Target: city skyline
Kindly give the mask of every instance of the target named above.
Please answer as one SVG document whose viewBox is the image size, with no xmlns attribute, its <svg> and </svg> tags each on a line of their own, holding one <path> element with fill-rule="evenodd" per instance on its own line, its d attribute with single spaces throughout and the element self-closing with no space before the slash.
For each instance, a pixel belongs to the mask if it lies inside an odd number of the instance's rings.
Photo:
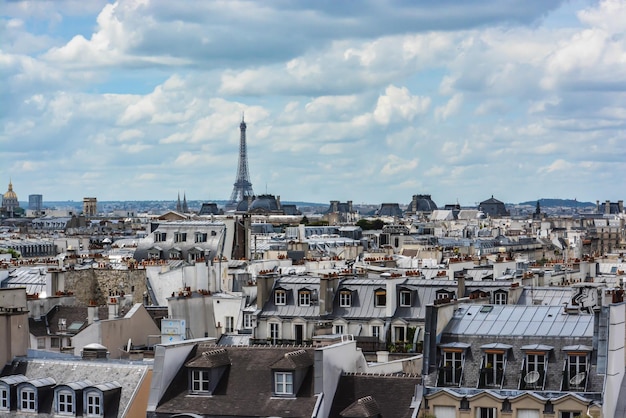
<svg viewBox="0 0 626 418">
<path fill-rule="evenodd" d="M 7 81 L 0 86 L 0 183 L 4 189 L 10 182 L 22 202 L 32 193 L 63 202 L 95 195 L 99 201 L 173 200 L 180 191 L 188 200 L 227 201 L 237 176 L 239 124 L 245 112 L 250 180 L 257 194 L 280 195 L 283 201 L 323 202 L 352 200 L 356 203 L 409 202 L 413 194 L 431 194 L 438 205 L 458 202 L 467 207 L 493 196 L 504 202 L 533 201 L 545 196 L 591 202 L 623 199 L 626 155 L 625 105 L 626 1 L 515 1 L 447 2 L 435 5 L 425 2 L 374 2 L 345 3 L 297 1 L 233 2 L 67 1 L 51 2 L 1 1 L 0 65 Z"/>
</svg>

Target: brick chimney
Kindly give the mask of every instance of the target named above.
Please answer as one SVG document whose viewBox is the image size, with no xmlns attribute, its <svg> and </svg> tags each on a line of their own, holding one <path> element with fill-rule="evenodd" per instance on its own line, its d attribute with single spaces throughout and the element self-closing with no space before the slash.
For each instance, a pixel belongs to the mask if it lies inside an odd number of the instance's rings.
<svg viewBox="0 0 626 418">
<path fill-rule="evenodd" d="M 118 296 L 110 296 L 107 304 L 108 306 L 108 319 L 115 319 L 118 317 L 119 309 Z"/>
</svg>

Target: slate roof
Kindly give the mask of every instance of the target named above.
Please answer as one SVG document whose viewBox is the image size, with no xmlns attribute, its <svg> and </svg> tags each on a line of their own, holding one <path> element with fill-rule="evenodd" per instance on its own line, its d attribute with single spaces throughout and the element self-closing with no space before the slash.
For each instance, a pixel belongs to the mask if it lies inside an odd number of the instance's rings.
<svg viewBox="0 0 626 418">
<path fill-rule="evenodd" d="M 88 307 L 79 305 L 56 305 L 48 311 L 45 317 L 47 320 L 47 325 L 45 319 L 39 318 L 29 318 L 29 325 L 30 333 L 36 337 L 40 337 L 52 335 L 74 335 L 84 328 L 88 326 L 87 319 Z M 107 306 L 98 306 L 98 319 L 103 320 L 108 319 L 108 310 Z M 66 330 L 59 330 L 59 319 L 65 319 L 66 326 Z M 74 323 L 74 327 L 70 326 Z"/>
<path fill-rule="evenodd" d="M 300 389 L 295 398 L 281 398 L 273 395 L 272 376 L 272 365 L 284 357 L 287 353 L 298 351 L 298 347 L 253 346 L 249 347 L 223 347 L 231 361 L 230 365 L 211 396 L 196 395 L 191 398 L 188 394 L 188 371 L 186 367 L 182 367 L 168 388 L 161 403 L 156 409 L 158 416 L 180 413 L 190 413 L 206 416 L 224 416 L 227 410 L 229 416 L 270 416 L 293 417 L 310 417 L 317 400 L 313 390 L 313 366 L 307 371 Z M 201 344 L 191 354 L 192 358 L 203 352 L 214 350 L 217 346 L 208 344 Z M 310 348 L 303 349 L 312 360 L 314 350 Z"/>
<path fill-rule="evenodd" d="M 333 302 L 333 314 L 338 317 L 341 317 L 347 320 L 352 319 L 363 319 L 382 318 L 386 318 L 386 310 L 385 306 L 375 306 L 375 291 L 379 289 L 386 289 L 385 279 L 353 278 L 348 278 L 341 282 Z M 352 290 L 352 302 L 350 307 L 340 307 L 340 301 L 339 294 L 341 290 Z"/>
<path fill-rule="evenodd" d="M 268 300 L 264 305 L 259 317 L 279 316 L 285 318 L 293 318 L 297 317 L 308 318 L 315 318 L 319 316 L 319 308 L 318 304 L 313 302 L 308 306 L 300 306 L 298 303 L 298 290 L 308 290 L 312 292 L 312 300 L 315 292 L 319 292 L 319 288 L 320 278 L 309 276 L 286 276 L 280 278 L 275 284 L 274 288 Z M 276 289 L 281 289 L 286 291 L 286 305 L 276 305 L 274 296 Z"/>
<path fill-rule="evenodd" d="M 366 396 L 359 399 L 342 411 L 340 415 L 343 417 L 358 418 L 378 417 L 380 414 L 380 409 L 375 399 L 370 396 Z"/>
<path fill-rule="evenodd" d="M 367 413 L 372 411 L 370 402 L 362 402 L 361 408 L 348 409 L 361 399 L 370 396 L 376 403 L 380 411 L 381 416 L 387 418 L 410 418 L 413 411 L 410 407 L 416 390 L 416 385 L 420 384 L 421 380 L 417 375 L 390 375 L 343 373 L 340 378 L 328 418 L 351 417 L 367 417 L 372 415 L 348 415 L 349 411 Z"/>
<path fill-rule="evenodd" d="M 114 405 L 111 409 L 119 411 L 120 416 L 126 411 L 137 389 L 145 377 L 150 367 L 146 364 L 138 364 L 122 362 L 106 361 L 68 360 L 53 359 L 19 359 L 4 368 L 3 373 L 22 374 L 30 380 L 39 380 L 52 379 L 59 385 L 76 384 L 76 382 L 86 381 L 93 382 L 92 386 L 105 390 L 115 387 L 122 387 L 118 405 Z M 54 416 L 51 414 L 40 414 L 36 416 Z M 108 405 L 104 405 L 106 411 Z"/>
</svg>

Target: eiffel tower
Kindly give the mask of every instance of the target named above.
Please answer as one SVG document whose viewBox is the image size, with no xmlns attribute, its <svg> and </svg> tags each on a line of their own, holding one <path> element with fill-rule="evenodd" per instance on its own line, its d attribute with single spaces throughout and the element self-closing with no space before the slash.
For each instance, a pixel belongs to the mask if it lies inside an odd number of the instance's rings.
<svg viewBox="0 0 626 418">
<path fill-rule="evenodd" d="M 249 176 L 247 156 L 246 135 L 246 125 L 242 114 L 242 120 L 240 124 L 240 137 L 239 158 L 237 176 L 233 189 L 229 203 L 229 206 L 237 205 L 237 203 L 245 199 L 249 196 L 254 196 L 254 194 Z"/>
</svg>

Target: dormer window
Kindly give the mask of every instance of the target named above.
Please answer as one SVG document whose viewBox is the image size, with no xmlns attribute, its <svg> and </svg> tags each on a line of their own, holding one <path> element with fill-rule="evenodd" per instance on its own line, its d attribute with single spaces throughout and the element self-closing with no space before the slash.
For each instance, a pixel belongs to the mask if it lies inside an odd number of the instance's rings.
<svg viewBox="0 0 626 418">
<path fill-rule="evenodd" d="M 520 347 L 525 354 L 524 362 L 522 366 L 522 373 L 523 375 L 520 381 L 520 389 L 525 390 L 535 390 L 536 388 L 543 391 L 548 364 L 548 356 L 553 347 L 537 344 Z"/>
<path fill-rule="evenodd" d="M 209 393 L 209 370 L 192 370 L 191 375 L 191 393 Z"/>
<path fill-rule="evenodd" d="M 589 355 L 592 351 L 592 347 L 581 345 L 563 347 L 563 351 L 566 351 L 567 358 L 566 369 L 564 373 L 563 390 L 579 391 L 584 391 L 586 390 L 589 365 Z"/>
<path fill-rule="evenodd" d="M 9 389 L 6 385 L 1 385 L 0 388 L 0 411 L 4 411 L 9 410 Z"/>
<path fill-rule="evenodd" d="M 56 410 L 58 414 L 63 415 L 75 415 L 75 410 L 74 403 L 75 401 L 74 392 L 68 389 L 64 389 L 57 392 L 56 397 Z"/>
<path fill-rule="evenodd" d="M 98 391 L 92 390 L 85 393 L 85 413 L 87 417 L 103 417 L 103 409 L 102 394 Z"/>
<path fill-rule="evenodd" d="M 483 354 L 480 372 L 479 383 L 479 387 L 483 388 L 488 387 L 499 388 L 503 385 L 504 370 L 506 369 L 507 353 L 512 347 L 508 345 L 499 343 L 494 343 L 482 346 Z"/>
<path fill-rule="evenodd" d="M 438 290 L 436 293 L 436 299 L 439 300 L 443 300 L 447 299 L 449 300 L 454 299 L 454 292 L 443 289 L 444 290 Z"/>
<path fill-rule="evenodd" d="M 495 291 L 493 295 L 494 299 L 494 304 L 499 305 L 506 305 L 508 302 L 508 295 L 506 291 Z"/>
<path fill-rule="evenodd" d="M 313 364 L 313 360 L 310 355 L 306 350 L 299 350 L 286 353 L 283 356 L 273 363 L 271 367 L 272 371 L 272 388 L 274 396 L 283 397 L 295 397 L 298 393 L 303 382 L 308 373 L 308 371 Z"/>
<path fill-rule="evenodd" d="M 456 342 L 452 343 L 442 344 L 440 347 L 442 352 L 441 361 L 441 365 L 438 378 L 438 386 L 460 386 L 463 378 L 463 372 L 466 352 L 470 345 L 464 343 Z"/>
<path fill-rule="evenodd" d="M 19 410 L 25 412 L 37 412 L 36 403 L 36 392 L 34 388 L 30 387 L 22 387 L 19 393 Z"/>
<path fill-rule="evenodd" d="M 378 307 L 385 307 L 386 305 L 386 290 L 382 289 L 377 289 L 375 292 L 375 306 Z"/>
<path fill-rule="evenodd" d="M 0 377 L 0 411 L 8 411 L 12 409 L 14 410 L 17 408 L 16 403 L 19 401 L 16 399 L 17 387 L 20 383 L 26 382 L 29 380 L 23 375 L 19 374 L 17 375 L 12 375 L 8 376 Z"/>
<path fill-rule="evenodd" d="M 282 289 L 276 289 L 274 294 L 275 298 L 275 305 L 286 305 L 286 290 Z"/>
<path fill-rule="evenodd" d="M 311 300 L 311 291 L 307 289 L 302 289 L 298 291 L 298 296 L 299 306 L 310 306 Z"/>
<path fill-rule="evenodd" d="M 280 395 L 293 395 L 293 372 L 276 371 L 274 374 L 274 383 L 275 381 L 274 390 L 275 394 Z"/>
<path fill-rule="evenodd" d="M 410 307 L 411 305 L 411 291 L 407 290 L 401 290 L 399 296 L 399 305 L 402 307 Z"/>
<path fill-rule="evenodd" d="M 188 392 L 193 395 L 212 395 L 218 384 L 221 378 L 226 372 L 231 362 L 228 352 L 222 348 L 212 350 L 203 352 L 199 355 L 185 364 L 188 371 Z"/>
<path fill-rule="evenodd" d="M 341 290 L 339 294 L 339 301 L 340 307 L 351 307 L 352 301 L 352 292 L 349 290 Z"/>
</svg>

